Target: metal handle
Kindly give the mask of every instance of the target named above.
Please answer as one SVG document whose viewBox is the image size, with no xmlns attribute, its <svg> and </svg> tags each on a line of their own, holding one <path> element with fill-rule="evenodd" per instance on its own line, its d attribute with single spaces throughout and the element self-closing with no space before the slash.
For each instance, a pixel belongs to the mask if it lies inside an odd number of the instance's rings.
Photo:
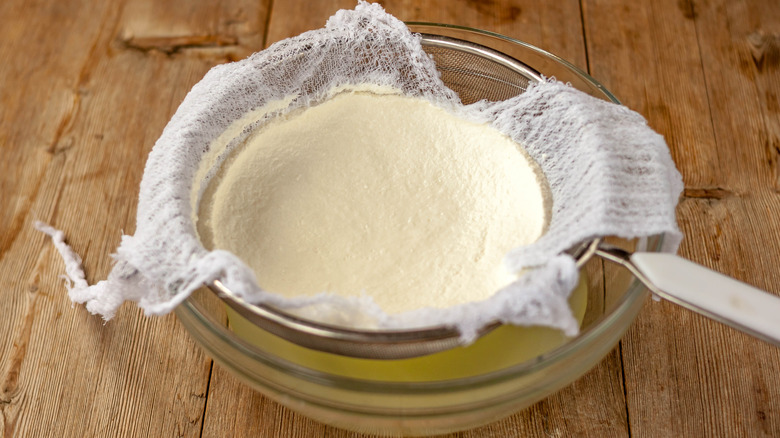
<svg viewBox="0 0 780 438">
<path fill-rule="evenodd" d="M 780 297 L 754 287 L 672 254 L 660 253 L 630 253 L 619 248 L 609 246 L 602 243 L 594 251 L 595 255 L 624 266 L 655 295 L 780 347 Z"/>
</svg>

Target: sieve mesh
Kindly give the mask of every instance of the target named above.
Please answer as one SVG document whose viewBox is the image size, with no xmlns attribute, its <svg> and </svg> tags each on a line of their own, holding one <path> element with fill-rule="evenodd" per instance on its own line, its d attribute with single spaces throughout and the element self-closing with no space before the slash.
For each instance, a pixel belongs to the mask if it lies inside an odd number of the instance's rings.
<svg viewBox="0 0 780 438">
<path fill-rule="evenodd" d="M 423 34 L 421 42 L 424 51 L 432 57 L 445 85 L 457 93 L 462 103 L 467 105 L 484 100 L 496 102 L 508 99 L 525 91 L 531 82 L 542 82 L 541 75 L 529 66 L 502 53 L 474 43 L 435 35 Z"/>
</svg>

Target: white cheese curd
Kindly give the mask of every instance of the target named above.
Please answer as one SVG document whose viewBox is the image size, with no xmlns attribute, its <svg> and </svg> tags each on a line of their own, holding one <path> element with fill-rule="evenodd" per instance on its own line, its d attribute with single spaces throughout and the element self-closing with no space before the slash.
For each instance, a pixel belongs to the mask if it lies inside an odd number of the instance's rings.
<svg viewBox="0 0 780 438">
<path fill-rule="evenodd" d="M 485 299 L 515 279 L 517 274 L 506 271 L 501 260 L 510 249 L 537 240 L 545 230 L 549 216 L 549 191 L 539 168 L 515 142 L 490 126 L 467 121 L 422 99 L 393 94 L 349 91 L 338 94 L 322 103 L 277 119 L 255 132 L 227 160 L 200 202 L 198 227 L 204 246 L 232 251 L 254 270 L 261 288 L 286 296 L 308 296 L 323 292 L 347 296 L 367 294 L 386 312 L 391 314 L 425 307 L 445 307 Z"/>
</svg>

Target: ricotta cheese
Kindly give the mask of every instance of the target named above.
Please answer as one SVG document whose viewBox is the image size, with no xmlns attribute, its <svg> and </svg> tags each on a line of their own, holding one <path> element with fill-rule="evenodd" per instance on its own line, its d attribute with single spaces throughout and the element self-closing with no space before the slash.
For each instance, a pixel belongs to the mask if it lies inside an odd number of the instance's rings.
<svg viewBox="0 0 780 438">
<path fill-rule="evenodd" d="M 200 202 L 197 228 L 205 246 L 231 251 L 255 271 L 260 286 L 266 290 L 290 297 L 325 292 L 347 296 L 367 294 L 389 314 L 427 307 L 443 307 L 483 300 L 516 279 L 516 273 L 506 271 L 501 260 L 510 249 L 536 241 L 545 230 L 550 212 L 549 191 L 540 170 L 516 142 L 490 126 L 466 120 L 423 99 L 394 94 L 345 90 L 320 104 L 277 119 L 257 131 L 227 159 Z"/>
</svg>

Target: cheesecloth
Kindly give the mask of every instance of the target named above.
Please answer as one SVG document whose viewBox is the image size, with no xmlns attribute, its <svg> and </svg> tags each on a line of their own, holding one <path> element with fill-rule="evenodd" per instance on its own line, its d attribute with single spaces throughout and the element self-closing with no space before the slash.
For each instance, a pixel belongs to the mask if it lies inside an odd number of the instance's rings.
<svg viewBox="0 0 780 438">
<path fill-rule="evenodd" d="M 579 279 L 575 260 L 564 251 L 591 237 L 612 235 L 630 239 L 664 233 L 667 252 L 676 250 L 681 238 L 675 219 L 675 207 L 683 185 L 663 138 L 651 130 L 640 115 L 624 107 L 596 99 L 552 79 L 530 86 L 526 92 L 504 101 L 461 105 L 457 94 L 443 85 L 432 59 L 421 49 L 420 38 L 377 5 L 360 2 L 355 9 L 338 11 L 323 28 L 280 42 L 239 62 L 213 67 L 186 97 L 150 153 L 140 187 L 136 234 L 123 236 L 114 258 L 117 262 L 107 279 L 91 286 L 85 281 L 80 258 L 65 244 L 63 233 L 39 222 L 36 227 L 51 236 L 66 262 L 69 295 L 74 302 L 85 303 L 88 310 L 109 320 L 124 301 L 135 301 L 149 315 L 167 314 L 195 290 L 215 280 L 249 303 L 263 303 L 321 320 L 367 328 L 395 329 L 442 325 L 458 328 L 465 343 L 474 339 L 479 328 L 496 321 L 518 325 L 545 325 L 575 336 L 579 328 L 566 301 Z M 252 270 L 230 252 L 204 249 L 196 233 L 194 218 L 202 192 L 226 156 L 254 130 L 278 116 L 325 101 L 337 88 L 368 83 L 395 88 L 407 95 L 421 97 L 466 119 L 488 123 L 523 145 L 545 174 L 551 190 L 553 209 L 548 231 L 535 243 L 512 250 L 505 258 L 506 266 L 514 271 L 533 268 L 487 300 L 442 309 L 426 308 L 391 315 L 384 312 L 368 296 L 346 297 L 323 293 L 312 297 L 287 298 L 262 290 Z M 256 116 L 250 124 L 236 127 L 235 122 L 271 103 L 277 106 Z M 211 150 L 219 137 L 225 151 Z"/>
</svg>

